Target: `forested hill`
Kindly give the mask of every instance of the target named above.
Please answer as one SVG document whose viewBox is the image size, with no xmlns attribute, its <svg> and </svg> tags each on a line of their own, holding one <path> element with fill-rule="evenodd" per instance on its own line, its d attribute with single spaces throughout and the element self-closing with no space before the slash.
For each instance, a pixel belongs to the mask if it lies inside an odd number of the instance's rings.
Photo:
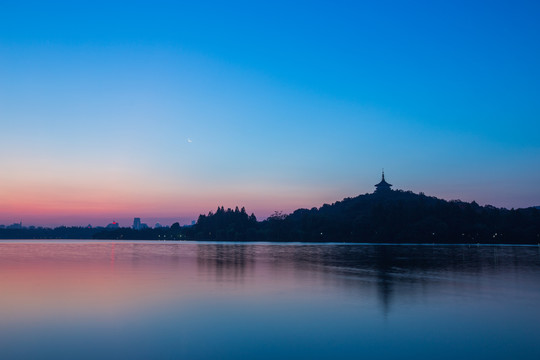
<svg viewBox="0 0 540 360">
<path fill-rule="evenodd" d="M 479 206 L 476 202 L 448 201 L 415 193 L 396 190 L 381 194 L 375 193 L 342 200 L 330 205 L 326 204 L 319 208 L 299 209 L 288 215 L 275 214 L 263 222 L 257 222 L 243 211 L 234 216 L 234 211 L 221 208 L 217 212 L 199 217 L 199 221 L 192 228 L 186 229 L 185 236 L 191 239 L 230 240 L 345 242 L 432 243 L 520 243 L 537 244 L 540 240 L 540 210 L 533 208 L 513 210 L 501 209 L 490 206 Z"/>
</svg>

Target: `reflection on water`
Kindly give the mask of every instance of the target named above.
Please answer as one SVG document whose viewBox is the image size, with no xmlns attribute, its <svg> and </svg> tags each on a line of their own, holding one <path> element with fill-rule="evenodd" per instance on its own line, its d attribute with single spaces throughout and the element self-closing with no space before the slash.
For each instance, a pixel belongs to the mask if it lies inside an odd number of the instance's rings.
<svg viewBox="0 0 540 360">
<path fill-rule="evenodd" d="M 132 242 L 5 242 L 0 243 L 0 358 L 157 358 L 314 358 L 325 359 L 365 357 L 379 359 L 402 357 L 411 358 L 540 358 L 540 334 L 537 330 L 540 319 L 540 247 L 403 246 Z"/>
<path fill-rule="evenodd" d="M 213 244 L 207 244 L 205 245 L 198 245 L 196 250 L 197 254 L 197 268 L 199 276 L 203 276 L 207 278 L 211 278 L 217 282 L 225 281 L 229 280 L 242 282 L 246 276 L 250 276 L 254 271 L 255 259 L 252 246 Z"/>
</svg>

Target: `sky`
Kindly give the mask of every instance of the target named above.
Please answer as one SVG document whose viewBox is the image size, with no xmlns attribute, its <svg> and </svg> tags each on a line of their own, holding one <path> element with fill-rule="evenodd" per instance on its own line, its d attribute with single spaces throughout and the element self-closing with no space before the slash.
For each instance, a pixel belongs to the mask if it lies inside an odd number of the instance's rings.
<svg viewBox="0 0 540 360">
<path fill-rule="evenodd" d="M 115 220 L 128 227 L 135 216 L 150 224 L 186 223 L 218 207 L 244 206 L 261 220 L 276 211 L 289 212 L 372 192 L 384 169 L 387 180 L 397 188 L 448 199 L 458 199 L 509 208 L 540 206 L 540 3 L 536 1 L 233 1 L 222 2 L 136 1 L 0 1 L 0 225 L 22 221 L 24 225 L 104 225 Z"/>
</svg>

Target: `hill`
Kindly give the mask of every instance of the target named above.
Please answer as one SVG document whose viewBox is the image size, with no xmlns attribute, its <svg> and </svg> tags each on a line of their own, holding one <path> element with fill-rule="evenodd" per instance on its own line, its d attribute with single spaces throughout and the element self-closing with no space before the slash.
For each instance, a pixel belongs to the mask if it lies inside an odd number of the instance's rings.
<svg viewBox="0 0 540 360">
<path fill-rule="evenodd" d="M 540 241 L 540 210 L 533 208 L 509 210 L 459 201 L 448 201 L 407 191 L 399 191 L 388 190 L 381 193 L 366 194 L 310 209 L 299 209 L 288 215 L 277 213 L 262 222 L 256 222 L 243 211 L 234 216 L 234 211 L 221 208 L 215 213 L 200 216 L 196 224 L 185 231 L 185 237 L 191 239 L 241 241 L 245 240 L 260 241 L 358 242 L 391 243 L 522 243 L 535 244 Z"/>
</svg>

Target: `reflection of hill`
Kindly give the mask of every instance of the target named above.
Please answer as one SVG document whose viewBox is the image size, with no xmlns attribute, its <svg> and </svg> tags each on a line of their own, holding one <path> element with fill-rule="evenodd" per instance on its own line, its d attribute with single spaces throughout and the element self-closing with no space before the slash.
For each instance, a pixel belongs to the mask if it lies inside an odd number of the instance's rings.
<svg viewBox="0 0 540 360">
<path fill-rule="evenodd" d="M 287 301 L 300 293 L 316 294 L 319 298 L 344 298 L 361 307 L 368 302 L 376 303 L 387 314 L 400 305 L 423 302 L 430 297 L 466 296 L 470 293 L 496 297 L 502 294 L 519 292 L 516 296 L 532 299 L 539 298 L 540 248 L 536 246 L 506 246 L 358 245 L 198 243 L 157 243 L 125 242 L 108 243 L 62 242 L 39 243 L 14 241 L 2 244 L 0 255 L 0 283 L 5 291 L 0 303 L 4 303 L 5 315 L 17 307 L 22 298 L 32 299 L 37 309 L 46 302 L 63 304 L 66 298 L 73 304 L 84 304 L 85 309 L 100 309 L 100 313 L 128 307 L 135 308 L 151 298 L 161 301 L 179 302 L 198 294 L 213 301 L 213 296 L 237 294 L 239 299 L 256 297 L 257 301 Z M 58 302 L 58 294 L 63 294 L 63 301 Z M 310 296 L 302 300 L 309 304 Z"/>
<path fill-rule="evenodd" d="M 242 282 L 247 269 L 253 271 L 254 261 L 253 246 L 248 246 L 227 244 L 229 245 L 215 244 L 201 244 L 197 246 L 197 262 L 199 273 L 219 280 L 224 280 L 229 279 Z"/>
<path fill-rule="evenodd" d="M 390 245 L 283 245 L 199 244 L 196 251 L 198 276 L 209 281 L 241 283 L 245 285 L 249 280 L 258 279 L 263 283 L 294 278 L 305 286 L 326 287 L 354 293 L 361 298 L 372 295 L 376 297 L 383 312 L 388 313 L 395 302 L 420 301 L 428 294 L 435 296 L 446 293 L 456 293 L 465 295 L 469 291 L 479 286 L 477 279 L 508 278 L 508 286 L 514 283 L 516 275 L 540 267 L 540 254 L 536 248 L 529 247 L 469 246 L 440 246 L 422 245 L 412 246 Z"/>
<path fill-rule="evenodd" d="M 429 245 L 407 246 L 396 245 L 328 246 L 305 245 L 307 246 L 268 246 L 263 253 L 269 252 L 274 261 L 270 261 L 275 268 L 284 268 L 293 263 L 296 269 L 311 275 L 318 273 L 323 278 L 318 281 L 326 281 L 334 287 L 338 286 L 351 291 L 357 291 L 359 296 L 365 296 L 366 292 L 375 290 L 381 307 L 386 314 L 390 310 L 392 303 L 422 299 L 427 294 L 440 294 L 451 292 L 466 295 L 469 290 L 478 287 L 478 279 L 507 278 L 504 283 L 512 287 L 517 275 L 527 271 L 534 275 L 534 270 L 540 267 L 540 251 L 533 247 L 468 246 L 433 246 Z"/>
</svg>

